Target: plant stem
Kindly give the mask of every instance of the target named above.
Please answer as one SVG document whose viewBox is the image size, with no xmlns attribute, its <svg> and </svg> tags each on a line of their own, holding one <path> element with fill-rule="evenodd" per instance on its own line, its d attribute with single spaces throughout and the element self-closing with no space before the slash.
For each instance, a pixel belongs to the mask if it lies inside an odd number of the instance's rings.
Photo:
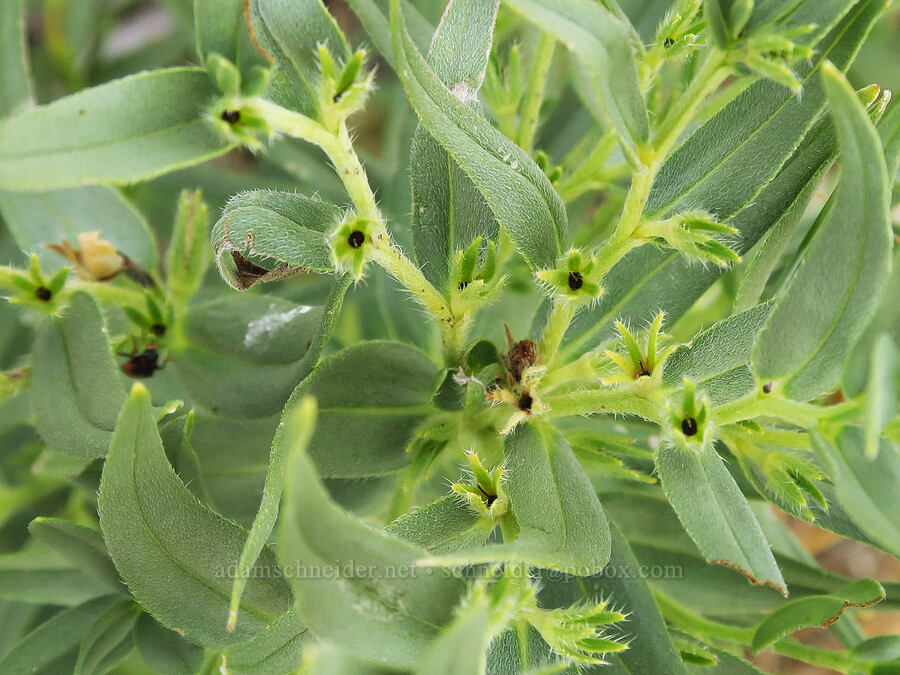
<svg viewBox="0 0 900 675">
<path fill-rule="evenodd" d="M 544 329 L 539 345 L 538 352 L 543 362 L 549 369 L 556 360 L 558 348 L 575 315 L 577 309 L 576 304 L 565 298 L 555 298 L 553 307 Z"/>
<path fill-rule="evenodd" d="M 600 413 L 626 414 L 637 415 L 649 421 L 662 424 L 663 414 L 660 406 L 651 400 L 620 387 L 605 387 L 601 388 L 576 390 L 547 396 L 542 400 L 550 409 L 546 416 L 552 418 Z"/>
<path fill-rule="evenodd" d="M 523 106 L 520 119 L 518 138 L 518 144 L 526 153 L 531 154 L 540 116 L 540 110 L 544 100 L 547 78 L 552 61 L 555 45 L 555 39 L 547 33 L 541 31 L 538 37 L 530 75 L 523 101 Z"/>
<path fill-rule="evenodd" d="M 758 417 L 768 417 L 779 418 L 796 425 L 807 428 L 815 426 L 819 419 L 828 413 L 828 409 L 806 403 L 795 401 L 770 394 L 755 393 L 749 396 L 716 408 L 713 412 L 713 417 L 717 424 L 723 426 Z"/>
<path fill-rule="evenodd" d="M 334 134 L 319 122 L 265 100 L 255 99 L 252 104 L 258 113 L 267 120 L 273 129 L 308 141 L 318 146 L 327 154 L 340 178 L 359 216 L 374 221 L 380 230 L 372 259 L 407 288 L 438 322 L 444 343 L 445 357 L 448 366 L 456 365 L 460 360 L 465 334 L 466 321 L 454 315 L 444 296 L 428 281 L 419 269 L 408 259 L 391 239 L 369 183 L 367 175 L 355 151 L 345 121 L 340 121 Z"/>
<path fill-rule="evenodd" d="M 563 200 L 568 203 L 590 189 L 595 184 L 599 182 L 598 175 L 607 160 L 617 144 L 617 135 L 608 130 L 599 140 L 585 160 L 569 175 L 565 178 L 559 186 L 558 191 Z"/>
<path fill-rule="evenodd" d="M 668 622 L 690 633 L 711 640 L 735 643 L 746 647 L 751 646 L 755 630 L 751 628 L 741 628 L 713 621 L 697 615 L 660 592 L 654 592 L 655 597 L 662 613 Z M 853 672 L 870 672 L 874 663 L 859 659 L 846 652 L 840 652 L 813 647 L 799 643 L 791 639 L 782 639 L 771 647 L 775 653 L 808 663 L 844 673 Z"/>
</svg>

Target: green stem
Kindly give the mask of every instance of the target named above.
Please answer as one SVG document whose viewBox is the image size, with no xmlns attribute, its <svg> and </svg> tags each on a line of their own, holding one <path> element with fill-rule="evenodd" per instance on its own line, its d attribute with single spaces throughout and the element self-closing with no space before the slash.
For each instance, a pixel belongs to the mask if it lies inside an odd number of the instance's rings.
<svg viewBox="0 0 900 675">
<path fill-rule="evenodd" d="M 445 298 L 425 277 L 419 269 L 402 252 L 390 238 L 366 173 L 355 151 L 345 122 L 340 122 L 334 134 L 319 122 L 266 100 L 254 99 L 252 104 L 257 112 L 268 121 L 273 129 L 308 141 L 318 146 L 327 154 L 340 178 L 359 216 L 374 221 L 379 226 L 378 244 L 374 249 L 373 260 L 406 287 L 431 314 L 439 324 L 444 344 L 446 363 L 451 366 L 459 362 L 465 336 L 466 320 L 455 316 Z"/>
<path fill-rule="evenodd" d="M 600 183 L 598 176 L 615 147 L 617 143 L 617 137 L 615 133 L 607 131 L 600 139 L 588 156 L 574 171 L 565 178 L 559 186 L 558 191 L 565 202 L 571 201 L 590 189 L 594 185 Z"/>
<path fill-rule="evenodd" d="M 669 623 L 689 633 L 709 640 L 729 642 L 750 647 L 755 632 L 753 628 L 741 628 L 713 621 L 697 615 L 660 592 L 654 594 L 661 612 Z M 823 649 L 801 644 L 791 639 L 784 639 L 771 646 L 775 653 L 808 663 L 844 673 L 853 672 L 870 672 L 874 663 L 858 659 L 849 653 Z"/>
<path fill-rule="evenodd" d="M 621 387 L 605 387 L 603 388 L 577 390 L 547 396 L 542 400 L 550 409 L 546 416 L 552 418 L 585 415 L 597 413 L 629 414 L 638 416 L 661 425 L 664 416 L 659 404 L 647 398 L 626 390 Z"/>
<path fill-rule="evenodd" d="M 574 361 L 556 368 L 552 368 L 541 379 L 541 390 L 546 392 L 557 386 L 584 380 L 596 379 L 597 375 L 594 363 L 597 357 L 594 352 L 588 352 Z"/>
<path fill-rule="evenodd" d="M 540 117 L 540 110 L 544 100 L 547 79 L 553 56 L 555 45 L 555 39 L 547 33 L 541 32 L 538 37 L 530 75 L 523 101 L 523 106 L 520 121 L 518 137 L 518 144 L 526 153 L 531 154 Z"/>
<path fill-rule="evenodd" d="M 538 352 L 544 364 L 550 368 L 557 359 L 557 350 L 576 313 L 577 307 L 574 303 L 566 298 L 556 298 L 550 315 L 544 328 L 540 342 Z"/>
<path fill-rule="evenodd" d="M 801 427 L 808 428 L 815 426 L 819 419 L 829 414 L 829 409 L 780 397 L 772 394 L 767 395 L 760 392 L 716 408 L 713 412 L 713 418 L 718 425 L 724 426 L 745 420 L 761 417 L 769 417 L 778 418 Z"/>
</svg>

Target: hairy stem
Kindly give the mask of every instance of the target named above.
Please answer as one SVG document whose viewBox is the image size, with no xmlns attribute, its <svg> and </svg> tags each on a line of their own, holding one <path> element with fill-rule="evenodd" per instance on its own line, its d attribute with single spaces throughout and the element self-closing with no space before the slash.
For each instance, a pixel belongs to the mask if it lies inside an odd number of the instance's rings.
<svg viewBox="0 0 900 675">
<path fill-rule="evenodd" d="M 600 388 L 575 390 L 559 394 L 548 395 L 542 401 L 551 409 L 546 415 L 552 418 L 600 413 L 605 414 L 629 414 L 638 416 L 661 425 L 664 416 L 660 404 L 621 387 L 604 387 Z"/>
<path fill-rule="evenodd" d="M 565 298 L 556 298 L 550 315 L 544 328 L 538 351 L 544 363 L 549 369 L 557 359 L 557 350 L 576 313 L 577 308 L 574 303 Z"/>
<path fill-rule="evenodd" d="M 537 129 L 540 117 L 540 110 L 544 100 L 547 78 L 552 61 L 555 45 L 555 39 L 547 33 L 541 32 L 537 40 L 531 71 L 523 101 L 518 137 L 518 144 L 527 154 L 532 152 Z"/>
</svg>

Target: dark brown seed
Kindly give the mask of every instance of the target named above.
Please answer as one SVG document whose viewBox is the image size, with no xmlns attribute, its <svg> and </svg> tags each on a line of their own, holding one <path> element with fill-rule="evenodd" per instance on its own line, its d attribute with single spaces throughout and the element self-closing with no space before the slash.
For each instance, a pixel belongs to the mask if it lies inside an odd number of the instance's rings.
<svg viewBox="0 0 900 675">
<path fill-rule="evenodd" d="M 698 427 L 697 423 L 695 419 L 690 417 L 686 417 L 682 422 L 681 427 L 684 435 L 690 437 L 696 435 L 698 432 Z"/>
<path fill-rule="evenodd" d="M 240 111 L 236 110 L 226 110 L 221 113 L 221 119 L 227 123 L 233 125 L 240 121 L 241 116 Z"/>
<path fill-rule="evenodd" d="M 765 394 L 770 394 L 773 388 L 773 384 L 772 382 L 768 382 L 763 385 L 762 389 Z"/>
<path fill-rule="evenodd" d="M 581 273 L 576 271 L 571 271 L 568 276 L 568 283 L 569 287 L 572 291 L 576 291 L 582 288 L 584 282 L 583 277 Z"/>
<path fill-rule="evenodd" d="M 522 394 L 518 401 L 518 405 L 521 410 L 525 412 L 530 413 L 533 405 L 533 397 L 527 392 Z"/>
<path fill-rule="evenodd" d="M 34 289 L 34 294 L 37 299 L 43 302 L 48 302 L 52 297 L 52 292 L 47 288 L 43 286 L 39 286 Z"/>
<path fill-rule="evenodd" d="M 348 237 L 348 243 L 351 247 L 355 249 L 359 249 L 363 245 L 365 241 L 365 234 L 361 231 L 355 229 Z"/>
</svg>

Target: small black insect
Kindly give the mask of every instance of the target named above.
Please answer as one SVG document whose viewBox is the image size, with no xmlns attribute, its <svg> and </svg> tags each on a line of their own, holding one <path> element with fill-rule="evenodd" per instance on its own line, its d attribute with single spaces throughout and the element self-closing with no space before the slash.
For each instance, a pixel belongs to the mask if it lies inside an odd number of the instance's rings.
<svg viewBox="0 0 900 675">
<path fill-rule="evenodd" d="M 130 377 L 138 379 L 145 379 L 151 377 L 157 370 L 161 370 L 163 366 L 159 365 L 159 352 L 153 347 L 148 347 L 141 352 L 129 355 L 129 360 L 121 366 L 122 371 Z"/>
<path fill-rule="evenodd" d="M 43 302 L 48 302 L 52 297 L 52 292 L 47 288 L 43 286 L 39 286 L 34 289 L 34 294 L 37 299 Z"/>
<path fill-rule="evenodd" d="M 348 237 L 348 243 L 351 247 L 355 249 L 359 249 L 364 243 L 366 238 L 364 233 L 361 231 L 355 229 Z"/>
<path fill-rule="evenodd" d="M 583 277 L 581 273 L 576 271 L 570 271 L 568 277 L 568 282 L 569 288 L 573 291 L 577 291 L 583 287 L 584 282 Z"/>
<path fill-rule="evenodd" d="M 686 417 L 681 424 L 682 431 L 684 435 L 690 437 L 696 435 L 698 432 L 698 427 L 697 422 L 694 418 Z"/>
<path fill-rule="evenodd" d="M 221 113 L 221 119 L 225 122 L 232 125 L 240 121 L 241 117 L 240 111 L 236 110 L 226 110 Z"/>
</svg>

